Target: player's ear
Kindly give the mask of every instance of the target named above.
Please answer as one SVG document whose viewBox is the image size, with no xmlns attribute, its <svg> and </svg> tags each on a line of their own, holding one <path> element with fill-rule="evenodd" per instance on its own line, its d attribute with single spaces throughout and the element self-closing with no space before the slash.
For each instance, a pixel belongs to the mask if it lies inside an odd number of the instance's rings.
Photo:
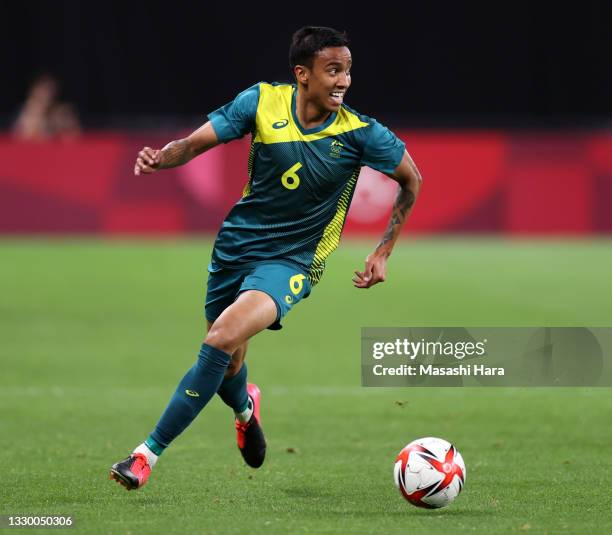
<svg viewBox="0 0 612 535">
<path fill-rule="evenodd" d="M 300 65 L 295 65 L 293 71 L 294 71 L 294 75 L 297 81 L 297 82 L 305 84 L 308 82 L 309 74 L 309 70 L 307 67 Z"/>
</svg>

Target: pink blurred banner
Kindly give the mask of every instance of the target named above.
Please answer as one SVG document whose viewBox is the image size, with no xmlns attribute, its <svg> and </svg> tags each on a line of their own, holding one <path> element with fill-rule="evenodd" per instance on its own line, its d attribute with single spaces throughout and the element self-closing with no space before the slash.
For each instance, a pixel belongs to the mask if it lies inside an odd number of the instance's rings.
<svg viewBox="0 0 612 535">
<path fill-rule="evenodd" d="M 6 234 L 29 233 L 172 234 L 216 231 L 226 213 L 239 198 L 247 178 L 248 139 L 221 146 L 182 167 L 150 175 L 134 176 L 132 170 L 136 153 L 144 145 L 160 147 L 181 134 L 155 135 L 114 133 L 101 135 L 88 134 L 75 141 L 20 142 L 0 135 L 0 232 Z M 612 233 L 612 134 L 585 131 L 561 133 L 482 131 L 399 131 L 424 176 L 422 193 L 408 227 L 409 232 L 438 233 L 462 232 L 528 234 L 587 234 Z M 395 183 L 372 169 L 363 168 L 346 225 L 347 234 L 380 233 L 385 228 L 396 191 Z"/>
</svg>

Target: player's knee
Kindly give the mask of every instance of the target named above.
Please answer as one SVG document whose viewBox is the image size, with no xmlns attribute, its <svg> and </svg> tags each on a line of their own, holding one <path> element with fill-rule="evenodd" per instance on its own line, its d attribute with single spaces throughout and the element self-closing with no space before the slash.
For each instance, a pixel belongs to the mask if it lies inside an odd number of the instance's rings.
<svg viewBox="0 0 612 535">
<path fill-rule="evenodd" d="M 219 326 L 213 325 L 209 331 L 204 342 L 209 345 L 227 353 L 232 354 L 240 345 L 240 340 L 238 340 L 236 331 L 230 328 L 223 326 Z"/>
</svg>

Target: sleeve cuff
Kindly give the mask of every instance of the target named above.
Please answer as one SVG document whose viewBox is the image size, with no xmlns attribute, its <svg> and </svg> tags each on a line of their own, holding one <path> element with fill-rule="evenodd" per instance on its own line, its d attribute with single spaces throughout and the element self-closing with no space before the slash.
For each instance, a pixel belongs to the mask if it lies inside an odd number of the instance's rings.
<svg viewBox="0 0 612 535">
<path fill-rule="evenodd" d="M 219 141 L 223 143 L 226 143 L 241 136 L 224 117 L 220 111 L 214 111 L 207 116 L 211 123 Z"/>
</svg>

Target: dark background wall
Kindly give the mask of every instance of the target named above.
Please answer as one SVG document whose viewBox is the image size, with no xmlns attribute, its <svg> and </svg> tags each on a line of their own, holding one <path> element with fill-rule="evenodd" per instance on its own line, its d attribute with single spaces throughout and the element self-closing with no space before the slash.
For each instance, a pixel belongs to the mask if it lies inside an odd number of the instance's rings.
<svg viewBox="0 0 612 535">
<path fill-rule="evenodd" d="M 612 123 L 611 2 L 580 2 L 561 9 L 558 2 L 492 2 L 485 4 L 469 2 L 371 2 L 367 8 L 353 9 L 349 2 L 141 2 L 32 1 L 1 5 L 0 58 L 3 82 L 0 86 L 0 117 L 4 127 L 10 123 L 35 73 L 51 71 L 63 81 L 63 97 L 75 103 L 86 127 L 180 125 L 198 121 L 206 113 L 231 99 L 237 92 L 259 80 L 288 81 L 287 51 L 292 31 L 305 24 L 329 25 L 349 32 L 354 61 L 353 86 L 346 101 L 361 112 L 378 117 L 393 126 L 604 126 Z"/>
</svg>

